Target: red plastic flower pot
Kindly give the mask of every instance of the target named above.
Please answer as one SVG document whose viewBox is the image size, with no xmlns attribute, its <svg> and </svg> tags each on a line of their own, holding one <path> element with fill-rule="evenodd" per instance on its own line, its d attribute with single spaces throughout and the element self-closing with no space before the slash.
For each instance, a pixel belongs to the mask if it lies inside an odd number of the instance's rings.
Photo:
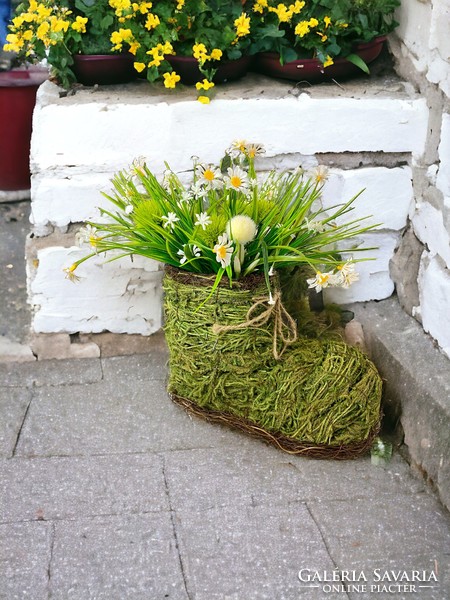
<svg viewBox="0 0 450 600">
<path fill-rule="evenodd" d="M 29 161 L 33 111 L 35 105 L 37 89 L 49 77 L 46 69 L 34 67 L 28 69 L 20 68 L 0 73 L 0 190 L 9 191 L 28 190 L 30 186 L 30 172 Z"/>
<path fill-rule="evenodd" d="M 193 85 L 198 82 L 203 80 L 205 76 L 199 71 L 198 62 L 193 56 L 166 55 L 165 57 L 175 71 L 180 75 L 182 84 Z M 217 63 L 217 71 L 213 78 L 214 83 L 222 83 L 235 80 L 244 76 L 247 72 L 253 58 L 246 55 L 238 59 L 234 60 L 225 60 Z"/>
<path fill-rule="evenodd" d="M 128 83 L 137 77 L 133 66 L 134 56 L 128 53 L 121 54 L 103 55 L 87 55 L 77 54 L 73 55 L 74 64 L 73 69 L 78 82 L 86 86 L 101 85 L 108 85 Z"/>
<path fill-rule="evenodd" d="M 267 76 L 295 81 L 306 81 L 312 83 L 316 83 L 330 80 L 336 78 L 349 78 L 364 74 L 357 66 L 343 58 L 337 58 L 332 65 L 325 68 L 320 61 L 314 58 L 306 58 L 288 62 L 283 65 L 280 64 L 280 59 L 278 54 L 269 52 L 263 52 L 256 56 L 255 65 L 255 70 Z M 370 42 L 357 44 L 354 51 L 366 64 L 370 64 L 378 57 L 382 50 L 386 36 L 380 36 Z"/>
</svg>

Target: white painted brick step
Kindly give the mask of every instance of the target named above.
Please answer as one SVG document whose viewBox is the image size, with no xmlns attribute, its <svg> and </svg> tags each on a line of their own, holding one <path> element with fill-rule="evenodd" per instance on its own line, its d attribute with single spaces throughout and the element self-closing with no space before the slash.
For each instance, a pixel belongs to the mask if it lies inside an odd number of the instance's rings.
<svg viewBox="0 0 450 600">
<path fill-rule="evenodd" d="M 34 236 L 40 236 L 39 245 L 31 239 L 28 253 L 30 301 L 34 309 L 33 329 L 40 333 L 63 332 L 103 332 L 151 334 L 161 326 L 161 273 L 139 261 L 103 264 L 103 258 L 83 264 L 78 271 L 82 278 L 76 286 L 63 278 L 62 268 L 69 266 L 82 251 L 73 246 L 73 231 L 61 244 L 61 231 L 96 215 L 97 207 L 106 204 L 100 191 L 109 191 L 111 174 L 128 166 L 136 156 L 144 156 L 154 172 L 163 173 L 165 160 L 179 173 L 190 169 L 192 154 L 208 161 L 218 161 L 234 139 L 245 139 L 261 143 L 266 147 L 265 164 L 272 161 L 281 168 L 292 167 L 293 157 L 301 157 L 309 164 L 320 162 L 320 153 L 339 153 L 343 168 L 333 169 L 323 199 L 328 205 L 344 202 L 364 187 L 367 191 L 358 199 L 353 216 L 371 215 L 382 226 L 369 236 L 371 245 L 378 246 L 375 261 L 361 265 L 361 282 L 343 294 L 334 294 L 333 300 L 343 302 L 385 298 L 392 293 L 393 285 L 388 273 L 388 264 L 399 238 L 399 232 L 405 225 L 412 198 L 411 167 L 394 167 L 393 152 L 411 156 L 411 164 L 423 155 L 428 121 L 428 110 L 425 100 L 396 78 L 314 87 L 302 90 L 293 84 L 251 75 L 241 81 L 218 88 L 217 98 L 208 107 L 196 102 L 191 89 L 174 93 L 140 82 L 115 88 L 83 89 L 72 96 L 60 98 L 58 88 L 48 81 L 40 88 L 35 112 L 31 154 L 32 178 L 32 220 Z M 357 152 L 378 153 L 377 165 L 383 164 L 379 157 L 386 154 L 386 166 L 345 169 L 345 155 Z M 60 235 L 49 235 L 55 227 L 59 229 Z"/>
</svg>

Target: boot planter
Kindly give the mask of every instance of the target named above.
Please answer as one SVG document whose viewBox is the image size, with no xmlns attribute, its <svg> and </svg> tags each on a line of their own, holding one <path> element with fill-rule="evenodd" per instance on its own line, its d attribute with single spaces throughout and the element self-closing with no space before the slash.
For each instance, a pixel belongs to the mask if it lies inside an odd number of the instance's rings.
<svg viewBox="0 0 450 600">
<path fill-rule="evenodd" d="M 322 183 L 326 175 L 322 166 L 308 175 L 302 170 L 265 173 L 262 179 L 257 177 L 256 160 L 265 151 L 262 145 L 238 140 L 229 147 L 219 165 L 199 162 L 195 156 L 191 181 L 186 184 L 168 167 L 161 182 L 144 162 L 136 161 L 113 178 L 114 192 L 105 195 L 115 208 L 103 210 L 105 222 L 89 222 L 77 235 L 81 243 L 89 244 L 93 250 L 63 270 L 71 281 L 80 279 L 75 270 L 85 261 L 106 251 L 113 261 L 123 256 L 141 255 L 167 265 L 164 283 L 167 340 L 170 353 L 169 391 L 175 401 L 208 420 L 226 423 L 266 440 L 288 452 L 319 457 L 350 458 L 369 450 L 380 419 L 381 380 L 372 362 L 358 350 L 345 344 L 339 336 L 319 335 L 324 326 L 303 301 L 307 290 L 318 292 L 330 286 L 347 288 L 359 279 L 353 255 L 364 248 L 359 246 L 348 256 L 349 241 L 377 226 L 363 223 L 364 217 L 346 220 L 341 218 L 352 210 L 358 195 L 326 212 L 320 205 Z M 291 314 L 299 314 L 300 329 L 284 305 L 292 304 Z M 278 271 L 282 274 L 283 286 L 278 285 Z"/>
<path fill-rule="evenodd" d="M 164 280 L 166 325 L 165 330 L 170 354 L 170 372 L 168 390 L 173 400 L 190 412 L 212 422 L 223 423 L 266 441 L 287 452 L 321 458 L 348 459 L 367 453 L 379 429 L 382 382 L 373 363 L 357 349 L 335 339 L 310 339 L 296 335 L 295 324 L 283 309 L 278 291 L 274 293 L 274 304 L 267 305 L 268 293 L 263 277 L 256 275 L 235 283 L 231 289 L 226 281 L 209 297 L 213 279 L 168 268 Z"/>
</svg>

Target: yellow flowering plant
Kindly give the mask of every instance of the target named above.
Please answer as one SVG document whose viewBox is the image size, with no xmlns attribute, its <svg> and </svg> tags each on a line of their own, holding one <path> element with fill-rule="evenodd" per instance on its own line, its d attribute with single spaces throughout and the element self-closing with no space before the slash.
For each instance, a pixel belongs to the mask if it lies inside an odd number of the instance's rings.
<svg viewBox="0 0 450 600">
<path fill-rule="evenodd" d="M 195 58 L 198 64 L 200 76 L 196 86 L 201 100 L 207 102 L 214 86 L 213 78 L 222 60 L 236 60 L 249 51 L 251 44 L 251 15 L 245 12 L 245 0 L 171 0 L 148 3 L 148 10 L 134 11 L 133 3 L 123 0 L 122 7 L 115 12 L 120 18 L 125 20 L 125 26 L 131 33 L 129 40 L 124 40 L 135 57 L 135 68 L 151 82 L 161 79 L 167 88 L 174 88 L 180 80 L 180 76 L 172 66 L 170 60 L 171 55 Z"/>
<path fill-rule="evenodd" d="M 11 21 L 4 50 L 16 53 L 18 62 L 39 62 L 46 59 L 56 80 L 64 87 L 68 87 L 77 80 L 72 69 L 74 54 L 110 54 L 122 50 L 112 44 L 110 38 L 114 31 L 120 30 L 120 23 L 115 7 L 120 0 L 66 0 L 56 3 L 52 0 L 29 0 L 19 4 Z"/>
<path fill-rule="evenodd" d="M 99 253 L 111 253 L 111 261 L 126 255 L 141 255 L 195 274 L 215 274 L 213 291 L 225 275 L 231 282 L 256 272 L 264 273 L 270 291 L 270 276 L 275 269 L 303 266 L 310 267 L 312 276 L 308 281 L 309 286 L 317 291 L 332 285 L 347 287 L 358 278 L 354 263 L 368 258 L 354 258 L 362 249 L 352 239 L 376 226 L 363 224 L 364 218 L 349 219 L 356 197 L 325 211 L 321 205 L 321 193 L 325 177 L 324 169 L 320 168 L 308 175 L 300 170 L 282 172 L 256 173 L 255 162 L 264 150 L 261 145 L 238 141 L 229 148 L 218 166 L 195 159 L 190 182 L 184 183 L 169 167 L 160 181 L 142 160 L 136 160 L 131 167 L 116 174 L 112 181 L 113 191 L 105 195 L 112 207 L 100 209 L 102 222 L 88 221 L 78 234 L 81 246 L 86 243 L 92 248 L 84 257 L 64 269 L 68 278 L 75 281 L 79 278 L 77 269 L 85 261 Z"/>
<path fill-rule="evenodd" d="M 198 62 L 200 76 L 196 86 L 201 101 L 208 102 L 214 86 L 214 76 L 221 61 L 237 59 L 251 50 L 251 22 L 252 14 L 245 11 L 246 0 L 173 0 L 146 1 L 118 0 L 64 0 L 56 4 L 53 0 L 28 0 L 19 5 L 11 22 L 5 50 L 16 52 L 20 61 L 36 62 L 47 59 L 58 82 L 66 88 L 76 80 L 73 71 L 73 53 L 102 54 L 128 52 L 134 55 L 134 68 L 151 82 L 160 81 L 168 88 L 174 88 L 181 78 L 168 60 L 173 55 L 192 57 Z"/>
<path fill-rule="evenodd" d="M 367 65 L 354 51 L 355 44 L 368 41 L 391 32 L 398 24 L 394 19 L 394 11 L 400 4 L 400 0 L 291 0 L 287 2 L 276 0 L 253 0 L 252 12 L 259 17 L 254 21 L 253 36 L 254 40 L 252 50 L 256 52 L 275 52 L 279 54 L 281 64 L 303 58 L 317 58 L 324 67 L 331 66 L 337 57 L 345 58 L 368 73 Z"/>
</svg>

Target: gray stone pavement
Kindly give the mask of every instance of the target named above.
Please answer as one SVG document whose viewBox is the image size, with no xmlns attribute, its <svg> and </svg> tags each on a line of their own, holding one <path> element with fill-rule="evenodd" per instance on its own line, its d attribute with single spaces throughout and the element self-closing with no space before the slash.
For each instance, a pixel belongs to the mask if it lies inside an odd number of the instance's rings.
<svg viewBox="0 0 450 600">
<path fill-rule="evenodd" d="M 370 456 L 347 462 L 321 461 L 292 456 L 228 429 L 193 418 L 171 402 L 166 393 L 167 353 L 161 344 L 149 353 L 135 356 L 0 364 L 0 437 L 1 501 L 0 600 L 245 600 L 400 599 L 447 600 L 450 596 L 450 516 L 397 451 L 385 468 L 371 466 Z"/>
<path fill-rule="evenodd" d="M 30 201 L 4 203 L 0 201 L 0 339 L 0 356 L 3 338 L 17 343 L 25 341 L 30 328 L 30 312 L 27 304 L 25 262 L 25 239 L 30 230 L 29 216 L 30 210 Z"/>
</svg>

